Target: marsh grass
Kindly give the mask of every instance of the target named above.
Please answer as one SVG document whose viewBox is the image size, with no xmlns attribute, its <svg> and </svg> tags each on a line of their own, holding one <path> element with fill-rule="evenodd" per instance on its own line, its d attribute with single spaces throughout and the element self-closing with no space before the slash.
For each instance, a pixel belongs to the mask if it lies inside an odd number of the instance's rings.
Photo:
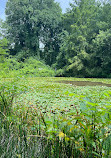
<svg viewBox="0 0 111 158">
<path fill-rule="evenodd" d="M 111 155 L 111 89 L 108 87 L 81 87 L 73 87 L 70 85 L 66 85 L 53 82 L 56 78 L 35 78 L 28 78 L 24 79 L 16 79 L 12 82 L 10 81 L 6 82 L 6 80 L 1 82 L 0 95 L 0 157 L 7 158 L 11 158 L 15 157 L 20 158 L 25 157 L 34 158 L 38 157 L 39 158 L 92 158 L 98 157 L 109 158 Z"/>
</svg>

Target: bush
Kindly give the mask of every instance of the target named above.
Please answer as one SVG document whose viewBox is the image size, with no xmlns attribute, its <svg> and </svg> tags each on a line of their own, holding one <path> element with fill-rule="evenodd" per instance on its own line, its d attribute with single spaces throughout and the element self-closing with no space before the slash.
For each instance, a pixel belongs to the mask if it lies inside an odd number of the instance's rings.
<svg viewBox="0 0 111 158">
<path fill-rule="evenodd" d="M 50 66 L 45 65 L 43 62 L 36 59 L 32 57 L 25 59 L 24 57 L 24 62 L 20 61 L 18 61 L 18 59 L 10 57 L 11 58 L 6 58 L 4 62 L 5 63 L 0 63 L 0 69 L 1 73 L 0 76 L 3 77 L 10 77 L 23 76 L 38 77 L 48 77 L 52 76 L 51 77 L 55 76 L 55 74 L 54 70 L 50 68 Z"/>
</svg>

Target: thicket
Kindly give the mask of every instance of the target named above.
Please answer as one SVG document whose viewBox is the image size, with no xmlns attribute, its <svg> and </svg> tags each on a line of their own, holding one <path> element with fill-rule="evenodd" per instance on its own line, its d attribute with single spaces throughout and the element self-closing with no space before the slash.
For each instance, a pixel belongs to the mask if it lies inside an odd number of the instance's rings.
<svg viewBox="0 0 111 158">
<path fill-rule="evenodd" d="M 8 78 L 6 77 L 10 78 L 17 77 L 17 76 L 21 77 L 25 76 L 26 77 L 51 77 L 55 76 L 55 71 L 47 65 L 42 61 L 38 60 L 38 58 L 30 57 L 26 59 L 25 58 L 23 62 L 21 61 L 19 61 L 19 57 L 13 58 L 11 55 L 10 57 L 3 59 L 5 60 L 0 63 L 0 77 L 3 78 Z"/>
</svg>

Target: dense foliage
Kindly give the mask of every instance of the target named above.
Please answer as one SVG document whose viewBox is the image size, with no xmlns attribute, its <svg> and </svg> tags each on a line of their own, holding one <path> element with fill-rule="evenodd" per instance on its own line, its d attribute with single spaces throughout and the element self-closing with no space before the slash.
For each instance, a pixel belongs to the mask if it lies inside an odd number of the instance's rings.
<svg viewBox="0 0 111 158">
<path fill-rule="evenodd" d="M 57 3 L 56 3 L 52 0 L 47 0 L 43 1 L 39 0 L 31 0 L 33 1 L 27 0 L 23 0 L 25 1 L 19 0 L 8 0 L 6 10 L 7 20 L 6 20 L 8 28 L 7 31 L 8 37 L 13 44 L 14 44 L 14 48 L 15 54 L 20 53 L 18 52 L 22 50 L 26 51 L 26 55 L 27 55 L 27 51 L 29 52 L 28 56 L 37 55 L 37 56 L 42 58 L 50 65 L 54 62 L 56 55 L 58 52 L 58 39 L 57 34 L 60 32 L 58 31 L 62 28 L 59 28 L 59 24 L 61 19 L 61 9 Z M 40 51 L 40 44 L 44 45 L 44 52 Z"/>
<path fill-rule="evenodd" d="M 0 22 L 0 63 L 4 63 L 3 62 L 5 58 L 8 54 L 8 41 L 4 36 L 2 31 L 3 23 L 1 19 Z"/>
<path fill-rule="evenodd" d="M 104 1 L 102 0 L 98 1 L 94 0 L 80 0 L 78 1 L 74 0 L 70 5 L 70 9 L 68 9 L 66 13 L 62 14 L 62 11 L 58 3 L 53 0 L 31 0 L 8 0 L 6 7 L 6 21 L 4 26 L 5 34 L 5 38 L 7 38 L 9 42 L 9 46 L 10 54 L 17 58 L 19 57 L 20 61 L 24 62 L 26 58 L 28 58 L 31 56 L 36 57 L 40 60 L 44 60 L 46 64 L 51 66 L 58 71 L 56 71 L 56 76 L 67 76 L 90 77 L 111 77 L 111 71 L 110 67 L 111 63 L 110 57 L 111 59 L 111 0 Z M 3 50 L 1 50 L 1 51 L 3 55 Z"/>
<path fill-rule="evenodd" d="M 59 71 L 59 74 L 67 76 L 99 77 L 110 77 L 111 75 L 111 70 L 109 65 L 111 65 L 110 59 L 111 57 L 111 5 L 111 1 L 109 1 L 102 3 L 102 1 L 88 0 L 83 0 L 77 1 L 75 0 L 73 4 L 71 4 L 71 9 L 64 14 L 63 16 L 63 20 L 64 28 L 65 32 L 61 43 L 60 52 L 57 58 L 56 64 L 59 69 L 62 69 L 62 71 Z"/>
<path fill-rule="evenodd" d="M 56 82 L 64 80 L 61 78 L 15 78 L 13 79 L 2 79 L 0 82 L 0 148 L 0 157 L 16 157 L 20 158 L 24 157 L 53 158 L 51 157 L 61 158 L 65 157 L 72 158 L 95 158 L 93 157 L 100 158 L 111 158 L 111 93 L 111 87 L 102 86 L 90 87 L 91 86 L 82 87 L 74 86 L 70 85 L 66 85 L 62 83 L 58 83 Z M 80 80 L 89 82 L 89 79 L 85 79 L 63 78 L 66 80 Z M 103 80 L 94 79 L 90 79 L 90 81 L 95 81 L 99 82 Z M 104 80 L 104 83 L 111 83 L 111 80 Z"/>
<path fill-rule="evenodd" d="M 11 56 L 9 57 L 4 59 L 4 61 L 0 63 L 0 78 L 5 78 L 9 77 L 10 78 L 19 76 L 20 77 L 24 76 L 29 77 L 51 77 L 55 76 L 55 71 L 47 65 L 42 61 L 40 61 L 36 58 L 31 57 L 27 59 L 23 62 L 21 61 L 17 61 L 19 60 L 19 56 L 18 58 L 12 58 Z"/>
<path fill-rule="evenodd" d="M 8 0 L 6 7 L 6 21 L 4 22 L 0 21 L 0 157 L 7 158 L 21 158 L 25 157 L 42 158 L 93 158 L 111 158 L 111 79 L 65 78 L 51 78 L 51 76 L 67 76 L 90 77 L 111 77 L 111 0 L 104 1 L 90 0 L 73 0 L 71 7 L 66 13 L 62 14 L 60 6 L 53 0 Z M 67 81 L 84 81 L 85 85 L 80 84 L 80 87 L 75 84 L 63 84 Z M 96 86 L 94 81 L 97 81 Z"/>
</svg>

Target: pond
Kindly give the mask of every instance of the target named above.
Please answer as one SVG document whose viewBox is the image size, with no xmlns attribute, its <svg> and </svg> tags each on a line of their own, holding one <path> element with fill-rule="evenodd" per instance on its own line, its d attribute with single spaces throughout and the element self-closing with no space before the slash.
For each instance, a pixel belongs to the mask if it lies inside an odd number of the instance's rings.
<svg viewBox="0 0 111 158">
<path fill-rule="evenodd" d="M 104 86 L 111 87 L 111 84 L 101 83 L 103 82 L 98 82 L 84 81 L 66 81 L 62 80 L 64 81 L 58 81 L 56 82 L 62 83 L 69 84 L 77 86 Z"/>
</svg>

